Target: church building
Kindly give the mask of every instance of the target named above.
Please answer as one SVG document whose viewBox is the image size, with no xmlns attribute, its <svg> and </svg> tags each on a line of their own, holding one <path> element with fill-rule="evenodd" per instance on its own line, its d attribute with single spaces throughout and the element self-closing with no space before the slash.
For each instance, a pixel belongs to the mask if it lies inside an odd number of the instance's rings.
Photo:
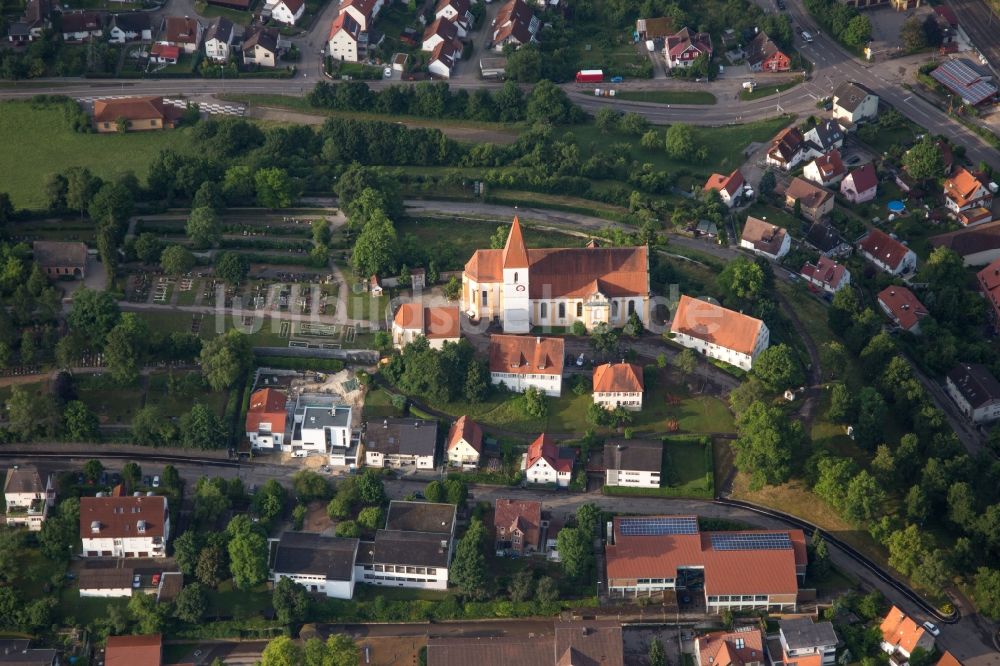
<svg viewBox="0 0 1000 666">
<path fill-rule="evenodd" d="M 462 308 L 470 318 L 494 320 L 501 324 L 505 333 L 528 333 L 533 326 L 568 327 L 581 320 L 588 330 L 603 322 L 613 327 L 623 326 L 634 312 L 648 327 L 650 293 L 648 247 L 604 248 L 592 244 L 582 248 L 526 249 L 520 223 L 515 217 L 504 249 L 478 249 L 465 266 L 463 274 Z"/>
</svg>

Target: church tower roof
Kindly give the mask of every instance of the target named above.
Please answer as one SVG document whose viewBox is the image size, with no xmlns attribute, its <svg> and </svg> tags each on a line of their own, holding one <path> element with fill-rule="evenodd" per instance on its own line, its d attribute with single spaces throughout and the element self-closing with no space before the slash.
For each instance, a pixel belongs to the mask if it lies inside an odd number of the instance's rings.
<svg viewBox="0 0 1000 666">
<path fill-rule="evenodd" d="M 518 218 L 515 217 L 504 248 L 502 258 L 502 266 L 504 269 L 513 268 L 528 268 L 529 264 L 527 250 L 525 245 L 521 228 Z"/>
</svg>

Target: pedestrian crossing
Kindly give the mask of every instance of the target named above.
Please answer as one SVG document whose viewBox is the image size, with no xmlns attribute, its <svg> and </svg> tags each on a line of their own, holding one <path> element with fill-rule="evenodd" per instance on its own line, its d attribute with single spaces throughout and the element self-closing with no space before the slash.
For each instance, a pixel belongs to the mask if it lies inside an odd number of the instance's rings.
<svg viewBox="0 0 1000 666">
<path fill-rule="evenodd" d="M 246 106 L 239 104 L 232 104 L 209 102 L 211 103 L 199 103 L 199 107 L 202 112 L 211 115 L 245 116 L 247 110 Z M 90 104 L 99 99 L 124 99 L 136 96 L 134 95 L 103 95 L 99 96 L 77 98 L 78 102 Z M 189 100 L 181 99 L 163 98 L 164 103 L 180 108 L 185 108 Z"/>
</svg>

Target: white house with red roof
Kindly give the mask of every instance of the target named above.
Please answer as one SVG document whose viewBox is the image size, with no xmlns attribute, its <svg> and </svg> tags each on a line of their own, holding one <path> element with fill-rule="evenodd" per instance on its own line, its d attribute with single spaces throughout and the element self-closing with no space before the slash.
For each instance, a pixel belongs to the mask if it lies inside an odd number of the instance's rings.
<svg viewBox="0 0 1000 666">
<path fill-rule="evenodd" d="M 701 55 L 706 55 L 710 58 L 713 51 L 711 36 L 707 33 L 696 33 L 685 27 L 673 35 L 668 36 L 665 43 L 664 54 L 669 69 L 680 68 L 689 68 Z"/>
<path fill-rule="evenodd" d="M 917 267 L 917 254 L 902 243 L 878 229 L 873 229 L 859 242 L 859 252 L 867 260 L 883 271 L 896 276 L 915 271 Z"/>
<path fill-rule="evenodd" d="M 338 15 L 347 14 L 356 22 L 360 25 L 363 32 L 371 30 L 373 22 L 383 6 L 383 0 L 341 0 L 338 10 Z"/>
<path fill-rule="evenodd" d="M 876 197 L 877 193 L 878 178 L 874 164 L 868 163 L 853 170 L 841 181 L 840 192 L 847 200 L 854 204 L 860 204 L 870 201 Z"/>
<path fill-rule="evenodd" d="M 929 314 L 926 308 L 908 288 L 899 286 L 890 286 L 879 292 L 877 300 L 882 310 L 900 329 L 915 334 L 919 334 L 920 321 Z"/>
<path fill-rule="evenodd" d="M 775 261 L 786 255 L 791 250 L 791 238 L 784 228 L 775 225 L 751 215 L 747 217 L 740 240 L 740 247 L 750 250 L 754 253 Z"/>
<path fill-rule="evenodd" d="M 943 188 L 946 208 L 956 215 L 973 208 L 984 208 L 988 209 L 992 206 L 993 195 L 986 184 L 979 178 L 961 166 L 951 177 L 945 180 Z"/>
<path fill-rule="evenodd" d="M 327 44 L 327 53 L 334 61 L 357 62 L 365 58 L 367 54 L 367 34 L 363 29 L 362 24 L 355 19 L 354 15 L 348 12 L 341 12 L 332 22 Z M 373 283 L 377 280 L 376 276 L 372 276 Z"/>
<path fill-rule="evenodd" d="M 458 38 L 465 38 L 472 26 L 474 19 L 471 9 L 471 4 L 470 0 L 439 0 L 435 9 L 435 19 L 444 19 L 454 23 L 458 31 Z"/>
<path fill-rule="evenodd" d="M 882 638 L 880 646 L 896 664 L 905 664 L 915 650 L 921 648 L 928 652 L 933 652 L 935 644 L 934 637 L 923 627 L 896 607 L 893 606 L 881 623 L 880 628 Z"/>
<path fill-rule="evenodd" d="M 803 178 L 826 187 L 832 187 L 841 181 L 845 176 L 847 172 L 838 149 L 833 149 L 819 156 L 803 168 Z"/>
<path fill-rule="evenodd" d="M 551 437 L 542 433 L 529 447 L 523 459 L 522 469 L 528 483 L 537 484 L 554 484 L 559 487 L 567 487 L 571 481 L 575 456 L 572 449 L 558 446 Z"/>
<path fill-rule="evenodd" d="M 141 496 L 84 497 L 80 499 L 80 511 L 79 526 L 82 543 L 81 556 L 86 557 L 147 558 L 161 558 L 166 556 L 165 546 L 170 534 L 169 514 L 166 496 Z"/>
<path fill-rule="evenodd" d="M 452 425 L 446 444 L 446 454 L 449 465 L 456 467 L 465 467 L 474 468 L 478 466 L 482 452 L 483 442 L 483 432 L 481 426 L 464 414 Z"/>
<path fill-rule="evenodd" d="M 265 12 L 270 12 L 270 16 L 272 20 L 289 25 L 295 25 L 298 20 L 304 15 L 305 7 L 305 0 L 276 0 L 266 4 L 264 8 Z"/>
<path fill-rule="evenodd" d="M 644 384 L 642 367 L 636 364 L 622 362 L 604 364 L 596 367 L 593 376 L 593 402 L 609 409 L 621 407 L 629 411 L 641 411 L 643 402 Z"/>
<path fill-rule="evenodd" d="M 717 191 L 720 197 L 727 207 L 732 208 L 742 193 L 745 182 L 744 178 L 740 170 L 738 168 L 728 175 L 713 173 L 706 182 L 702 191 L 707 192 L 713 190 Z"/>
<path fill-rule="evenodd" d="M 269 450 L 280 449 L 285 445 L 286 431 L 286 426 L 288 422 L 287 396 L 284 392 L 271 388 L 264 388 L 254 392 L 251 396 L 246 418 L 245 431 L 252 448 L 257 450 L 264 449 Z"/>
<path fill-rule="evenodd" d="M 685 347 L 690 348 L 704 355 L 730 364 L 745 370 L 750 370 L 756 357 L 769 347 L 769 329 L 763 321 L 709 302 L 682 295 L 675 311 L 670 331 L 673 341 Z"/>
<path fill-rule="evenodd" d="M 455 66 L 461 58 L 464 47 L 460 41 L 456 40 L 451 42 L 440 42 L 433 50 L 428 65 L 428 72 L 440 78 L 450 78 L 452 72 Z"/>
<path fill-rule="evenodd" d="M 842 264 L 822 254 L 815 264 L 807 262 L 800 271 L 802 278 L 810 284 L 820 289 L 826 293 L 833 294 L 850 284 L 851 276 L 849 270 Z"/>
<path fill-rule="evenodd" d="M 759 628 L 749 626 L 736 628 L 732 631 L 716 631 L 697 637 L 694 642 L 696 663 L 700 666 L 763 666 L 768 663 L 764 647 L 764 638 Z"/>
<path fill-rule="evenodd" d="M 492 36 L 491 40 L 494 50 L 500 52 L 508 44 L 512 44 L 516 47 L 531 42 L 537 41 L 536 35 L 541 27 L 541 22 L 524 0 L 510 0 L 499 9 L 492 23 Z"/>
<path fill-rule="evenodd" d="M 503 384 L 509 390 L 522 393 L 529 388 L 535 388 L 550 396 L 557 397 L 561 396 L 562 376 L 564 361 L 564 340 L 560 338 L 546 338 L 542 337 L 494 334 L 490 336 L 489 351 L 489 366 L 492 385 Z"/>
<path fill-rule="evenodd" d="M 442 18 L 438 18 L 425 29 L 421 47 L 423 51 L 431 52 L 441 43 L 458 41 L 458 32 L 455 23 L 447 19 Z"/>
<path fill-rule="evenodd" d="M 391 333 L 394 347 L 401 349 L 423 335 L 432 349 L 442 349 L 446 341 L 456 343 L 461 339 L 459 307 L 455 306 L 431 307 L 424 307 L 419 303 L 402 303 L 396 313 L 393 321 Z"/>
</svg>

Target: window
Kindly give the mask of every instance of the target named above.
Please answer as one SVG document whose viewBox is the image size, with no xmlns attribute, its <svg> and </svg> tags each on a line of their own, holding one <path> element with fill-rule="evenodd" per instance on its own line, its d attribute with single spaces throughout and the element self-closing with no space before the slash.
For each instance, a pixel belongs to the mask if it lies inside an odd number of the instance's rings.
<svg viewBox="0 0 1000 666">
<path fill-rule="evenodd" d="M 628 312 L 629 316 L 630 316 L 635 313 L 635 302 L 630 300 L 628 303 Z"/>
<path fill-rule="evenodd" d="M 488 302 L 488 293 L 487 289 L 482 291 L 481 304 L 483 306 L 487 306 Z"/>
<path fill-rule="evenodd" d="M 515 284 L 518 283 L 518 272 L 515 271 L 513 276 L 513 280 Z"/>
<path fill-rule="evenodd" d="M 613 318 L 617 318 L 619 310 L 617 301 L 612 301 L 611 308 L 611 315 Z"/>
<path fill-rule="evenodd" d="M 566 316 L 566 308 L 565 303 L 559 303 L 558 306 L 558 317 L 563 320 Z"/>
<path fill-rule="evenodd" d="M 540 317 L 545 320 L 548 316 L 547 311 L 547 304 L 545 303 L 541 303 L 539 307 Z"/>
<path fill-rule="evenodd" d="M 582 317 L 583 315 L 583 303 L 579 301 L 576 305 L 576 316 L 578 317 Z"/>
</svg>

